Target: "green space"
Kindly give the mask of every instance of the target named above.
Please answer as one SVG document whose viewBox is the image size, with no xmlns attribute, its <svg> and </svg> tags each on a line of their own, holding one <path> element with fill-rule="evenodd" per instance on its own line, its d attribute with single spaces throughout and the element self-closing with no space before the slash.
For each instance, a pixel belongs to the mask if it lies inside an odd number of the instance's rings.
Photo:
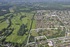
<svg viewBox="0 0 70 47">
<path fill-rule="evenodd" d="M 18 10 L 29 10 L 34 7 L 27 7 L 26 5 L 26 8 L 22 8 Z"/>
<path fill-rule="evenodd" d="M 39 34 L 35 31 L 31 31 L 31 36 L 37 37 L 38 35 Z"/>
<path fill-rule="evenodd" d="M 14 12 L 13 8 L 9 8 L 10 13 L 11 12 Z"/>
<path fill-rule="evenodd" d="M 0 24 L 0 31 L 5 28 L 7 28 L 8 24 L 9 25 L 6 21 L 1 23 Z"/>
<path fill-rule="evenodd" d="M 13 13 L 8 13 L 3 16 L 6 16 L 11 14 Z"/>
<path fill-rule="evenodd" d="M 64 7 L 70 7 L 70 5 L 61 5 Z"/>
<path fill-rule="evenodd" d="M 22 45 L 20 46 L 21 47 L 22 46 L 23 47 L 26 45 L 29 33 L 30 30 L 32 29 L 36 29 L 36 23 L 37 21 L 33 19 L 35 17 L 33 16 L 36 12 L 36 10 L 51 10 L 51 12 L 55 11 L 55 10 L 59 11 L 60 10 L 70 10 L 70 4 L 69 2 L 66 6 L 66 3 L 58 3 L 60 2 L 56 3 L 54 2 L 50 3 L 48 2 L 49 3 L 46 2 L 41 3 L 43 2 L 39 3 L 41 2 L 37 3 L 39 2 L 30 3 L 26 2 L 27 3 L 23 2 L 1 2 L 0 5 L 0 36 L 4 36 L 1 40 L 0 38 L 0 42 L 3 42 L 0 44 L 4 43 L 8 44 L 9 43 L 13 45 L 15 47 L 19 47 L 18 45 Z M 30 43 L 32 41 L 34 41 L 34 37 L 45 35 L 48 39 L 61 37 L 65 36 L 65 31 L 66 31 L 65 27 L 62 31 L 61 29 L 55 30 L 39 30 L 39 32 L 35 31 L 32 31 L 30 37 L 29 41 L 30 39 Z M 57 26 L 55 24 L 58 24 L 59 26 L 58 21 L 60 20 L 53 20 L 52 18 L 52 20 L 49 18 L 45 19 L 48 21 L 50 21 L 57 22 L 54 24 L 51 24 L 50 28 L 52 26 L 55 28 L 53 25 Z M 45 46 L 42 45 L 44 44 L 38 46 L 41 47 L 49 47 L 47 45 Z M 47 22 L 43 22 L 45 23 L 44 26 L 45 28 L 47 26 Z M 50 11 L 49 12 L 45 12 L 43 13 L 44 15 L 49 13 Z M 64 26 L 65 25 L 61 22 L 59 22 L 61 23 L 59 24 Z M 42 22 L 46 20 L 44 20 L 40 22 L 44 23 Z M 59 42 L 60 44 L 60 41 L 56 41 Z M 53 22 L 49 22 L 51 23 Z M 49 26 L 49 23 L 48 24 Z M 39 25 L 40 27 L 40 24 Z"/>
<path fill-rule="evenodd" d="M 49 14 L 49 12 L 45 12 L 42 14 L 46 15 L 44 14 Z"/>
<path fill-rule="evenodd" d="M 4 16 L 0 16 L 0 19 L 4 18 Z"/>
<path fill-rule="evenodd" d="M 35 29 L 36 27 L 36 20 L 33 20 L 32 29 Z"/>
<path fill-rule="evenodd" d="M 6 38 L 6 41 L 9 42 L 10 41 L 11 42 L 18 43 L 22 43 L 22 41 L 24 41 L 27 36 L 27 35 L 22 36 L 18 36 L 17 33 L 20 27 L 19 25 L 13 27 L 15 28 L 15 29 L 11 35 Z"/>
<path fill-rule="evenodd" d="M 33 39 L 38 36 L 44 36 L 45 35 L 47 39 L 57 38 L 60 37 L 64 37 L 65 36 L 65 32 L 66 30 L 63 26 L 63 30 L 61 27 L 56 28 L 58 29 L 39 29 L 38 31 L 36 30 L 32 30 L 30 35 L 29 42 L 34 42 L 34 40 Z M 31 41 L 31 39 L 32 39 L 32 40 Z"/>
<path fill-rule="evenodd" d="M 2 16 L 0 16 L 0 19 L 2 19 L 9 15 L 13 14 L 11 13 L 7 13 L 9 14 L 6 14 Z"/>
<path fill-rule="evenodd" d="M 21 8 L 23 9 L 18 9 L 21 10 L 31 10 L 28 8 Z"/>
<path fill-rule="evenodd" d="M 15 13 L 13 19 L 11 19 L 12 24 L 11 27 L 8 28 L 14 28 L 14 30 L 12 34 L 7 37 L 5 41 L 8 42 L 21 43 L 24 41 L 25 41 L 26 37 L 27 38 L 29 30 L 30 29 L 32 20 L 31 20 L 34 14 L 32 13 L 21 12 L 19 13 L 18 14 L 16 17 Z M 18 36 L 17 33 L 19 31 L 20 27 L 22 24 L 26 25 L 28 27 L 25 29 L 28 29 L 24 35 L 22 36 Z M 21 16 L 25 16 L 27 17 L 23 17 L 21 21 L 20 18 Z M 28 15 L 30 16 L 27 16 Z M 24 31 L 23 30 L 23 32 L 24 32 Z"/>
</svg>

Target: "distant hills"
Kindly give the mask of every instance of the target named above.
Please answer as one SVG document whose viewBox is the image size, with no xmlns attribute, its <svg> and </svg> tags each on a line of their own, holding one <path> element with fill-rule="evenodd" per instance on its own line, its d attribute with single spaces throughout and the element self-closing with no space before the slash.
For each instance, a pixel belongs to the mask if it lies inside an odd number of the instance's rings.
<svg viewBox="0 0 70 47">
<path fill-rule="evenodd" d="M 21 1 L 26 2 L 48 2 L 46 1 L 51 2 L 57 1 L 58 3 L 58 1 L 63 2 L 70 2 L 70 0 L 0 0 L 0 2 L 12 2 L 10 1 L 19 2 L 23 2 Z"/>
</svg>

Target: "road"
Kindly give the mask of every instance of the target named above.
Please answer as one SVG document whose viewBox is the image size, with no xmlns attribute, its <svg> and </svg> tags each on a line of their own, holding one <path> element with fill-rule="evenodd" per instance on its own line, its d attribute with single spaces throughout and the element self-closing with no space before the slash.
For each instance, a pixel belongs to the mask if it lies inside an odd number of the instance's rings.
<svg viewBox="0 0 70 47">
<path fill-rule="evenodd" d="M 53 41 L 55 39 L 60 39 L 58 40 L 65 39 L 63 38 L 69 39 L 70 37 L 67 36 L 67 30 L 66 26 L 59 26 L 61 27 L 65 27 L 66 29 L 65 37 L 54 38 L 52 39 L 47 39 L 47 41 Z M 45 29 L 58 29 L 56 28 L 40 28 L 36 29 L 31 29 L 34 30 Z M 60 21 L 63 23 L 62 19 L 57 15 L 57 17 L 59 20 Z M 28 39 L 27 44 L 29 44 L 28 41 L 29 43 L 30 32 L 29 35 Z M 54 46 L 55 47 L 57 47 L 55 42 L 53 42 Z M 42 42 L 37 42 L 40 43 Z M 35 43 L 34 41 L 33 43 Z M 31 33 L 31 30 L 30 31 Z M 68 42 L 68 41 L 67 40 L 67 42 Z M 31 43 L 30 42 L 30 44 L 31 44 Z"/>
</svg>

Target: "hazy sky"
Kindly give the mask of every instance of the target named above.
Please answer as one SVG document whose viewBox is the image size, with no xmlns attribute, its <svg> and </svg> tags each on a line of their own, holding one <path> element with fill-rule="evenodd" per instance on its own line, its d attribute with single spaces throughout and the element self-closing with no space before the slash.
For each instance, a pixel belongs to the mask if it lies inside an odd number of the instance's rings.
<svg viewBox="0 0 70 47">
<path fill-rule="evenodd" d="M 70 0 L 0 0 L 1 1 L 22 1 L 26 2 L 24 1 L 31 2 L 40 2 L 51 1 L 49 2 L 54 1 L 61 1 L 65 2 L 68 1 L 66 2 L 70 1 Z"/>
</svg>

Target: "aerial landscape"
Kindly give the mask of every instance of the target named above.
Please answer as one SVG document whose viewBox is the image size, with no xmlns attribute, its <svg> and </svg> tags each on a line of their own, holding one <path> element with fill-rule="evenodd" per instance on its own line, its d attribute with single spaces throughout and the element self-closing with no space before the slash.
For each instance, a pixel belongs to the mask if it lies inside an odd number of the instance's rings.
<svg viewBox="0 0 70 47">
<path fill-rule="evenodd" d="M 70 47 L 70 0 L 0 0 L 0 47 Z"/>
</svg>

